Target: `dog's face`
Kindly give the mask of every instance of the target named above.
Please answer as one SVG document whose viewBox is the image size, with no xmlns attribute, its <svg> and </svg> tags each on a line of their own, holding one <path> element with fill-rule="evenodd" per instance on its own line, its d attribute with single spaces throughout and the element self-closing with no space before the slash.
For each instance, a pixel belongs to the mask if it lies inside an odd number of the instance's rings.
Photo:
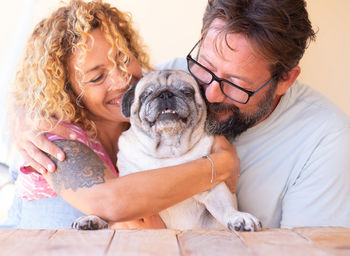
<svg viewBox="0 0 350 256">
<path fill-rule="evenodd" d="M 122 112 L 124 116 L 129 117 L 132 125 L 136 126 L 144 132 L 153 137 L 164 135 L 168 135 L 172 136 L 194 128 L 203 126 L 206 118 L 206 109 L 204 100 L 202 98 L 197 84 L 193 77 L 184 71 L 174 70 L 164 70 L 152 72 L 145 76 L 136 84 L 131 87 L 124 95 L 122 101 Z"/>
</svg>

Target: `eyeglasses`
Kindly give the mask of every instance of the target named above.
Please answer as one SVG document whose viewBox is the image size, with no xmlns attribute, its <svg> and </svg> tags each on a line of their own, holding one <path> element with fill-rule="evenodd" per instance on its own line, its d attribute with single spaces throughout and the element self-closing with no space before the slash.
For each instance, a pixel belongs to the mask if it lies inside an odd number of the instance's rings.
<svg viewBox="0 0 350 256">
<path fill-rule="evenodd" d="M 207 85 L 211 84 L 214 80 L 218 82 L 220 86 L 221 91 L 225 96 L 234 101 L 242 104 L 246 104 L 249 100 L 249 99 L 260 91 L 265 87 L 272 82 L 275 77 L 276 76 L 272 76 L 271 79 L 261 86 L 258 90 L 254 91 L 250 91 L 243 88 L 227 80 L 217 77 L 216 75 L 201 64 L 191 57 L 191 54 L 201 41 L 196 43 L 196 44 L 189 53 L 186 58 L 187 62 L 188 69 L 191 74 L 197 81 L 197 82 L 202 83 Z"/>
</svg>

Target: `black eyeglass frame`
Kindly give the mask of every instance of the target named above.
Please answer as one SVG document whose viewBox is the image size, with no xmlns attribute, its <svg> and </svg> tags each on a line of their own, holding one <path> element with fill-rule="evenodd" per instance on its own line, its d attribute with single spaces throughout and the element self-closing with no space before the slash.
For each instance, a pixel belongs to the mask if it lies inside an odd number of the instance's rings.
<svg viewBox="0 0 350 256">
<path fill-rule="evenodd" d="M 243 88 L 225 79 L 220 78 L 215 75 L 214 73 L 204 66 L 192 58 L 191 55 L 192 52 L 197 46 L 201 41 L 200 39 L 195 45 L 188 54 L 186 58 L 187 62 L 187 68 L 191 75 L 198 81 L 207 85 L 211 84 L 214 80 L 218 82 L 220 86 L 221 92 L 227 97 L 232 100 L 241 104 L 247 104 L 250 98 L 256 94 L 264 88 L 273 81 L 276 77 L 275 75 L 272 76 L 270 80 L 269 80 L 261 86 L 258 90 L 254 91 L 250 91 Z M 232 86 L 244 92 L 248 95 L 248 97 L 246 101 L 239 101 L 234 99 L 225 93 L 223 89 L 223 86 L 222 82 L 224 82 L 231 86 Z M 193 74 L 190 69 L 190 61 L 191 61 L 198 65 L 210 74 L 211 74 L 212 78 L 208 83 L 203 81 Z"/>
</svg>

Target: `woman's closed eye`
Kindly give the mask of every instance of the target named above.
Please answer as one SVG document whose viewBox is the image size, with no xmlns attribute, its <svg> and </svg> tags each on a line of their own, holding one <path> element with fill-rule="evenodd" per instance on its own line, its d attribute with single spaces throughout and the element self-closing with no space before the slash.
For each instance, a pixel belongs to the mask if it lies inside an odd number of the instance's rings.
<svg viewBox="0 0 350 256">
<path fill-rule="evenodd" d="M 97 76 L 96 77 L 89 81 L 89 83 L 95 83 L 95 84 L 99 82 L 104 78 L 104 74 L 101 74 Z"/>
</svg>

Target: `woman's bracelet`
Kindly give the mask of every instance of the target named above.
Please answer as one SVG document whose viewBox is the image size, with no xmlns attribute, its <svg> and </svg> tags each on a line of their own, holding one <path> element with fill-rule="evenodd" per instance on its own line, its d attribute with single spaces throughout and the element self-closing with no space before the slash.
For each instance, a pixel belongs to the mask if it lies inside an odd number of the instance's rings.
<svg viewBox="0 0 350 256">
<path fill-rule="evenodd" d="M 203 156 L 202 158 L 208 159 L 210 161 L 212 169 L 212 174 L 211 181 L 209 182 L 213 183 L 215 182 L 216 176 L 216 171 L 214 163 L 212 159 L 207 155 Z"/>
</svg>

